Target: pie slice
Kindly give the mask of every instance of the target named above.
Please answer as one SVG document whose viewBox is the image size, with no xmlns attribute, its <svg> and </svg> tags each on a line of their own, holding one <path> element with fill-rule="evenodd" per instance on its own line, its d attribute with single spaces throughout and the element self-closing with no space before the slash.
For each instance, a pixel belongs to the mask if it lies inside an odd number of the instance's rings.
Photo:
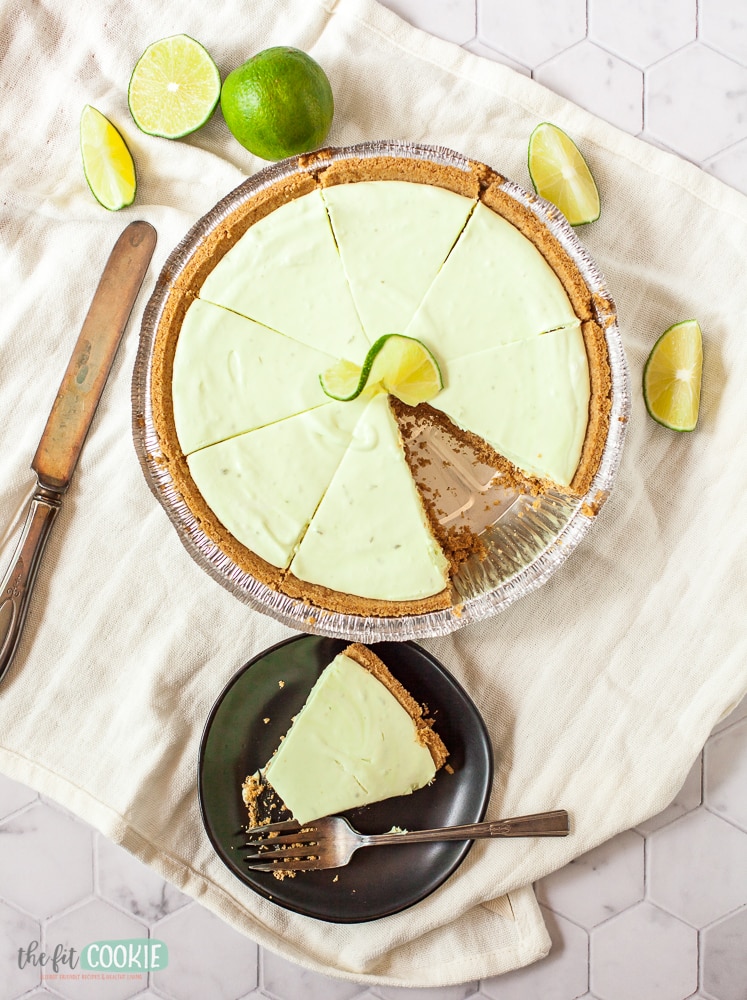
<svg viewBox="0 0 747 1000">
<path fill-rule="evenodd" d="M 385 184 L 375 181 L 330 186 L 323 189 L 323 194 L 352 294 L 365 331 L 371 342 L 386 334 L 404 331 L 464 227 L 476 201 L 443 188 L 394 180 Z"/>
<path fill-rule="evenodd" d="M 210 272 L 199 291 L 200 298 L 221 305 L 313 347 L 319 347 L 335 356 L 361 362 L 369 345 L 360 323 L 335 243 L 321 192 L 315 190 L 284 204 L 251 226 Z"/>
<path fill-rule="evenodd" d="M 565 487 L 570 485 L 578 468 L 587 431 L 590 390 L 589 366 L 580 322 L 527 340 L 497 347 L 450 361 L 445 369 L 445 387 L 432 401 L 433 407 L 443 412 L 461 428 L 480 437 L 527 475 Z"/>
<path fill-rule="evenodd" d="M 485 350 L 494 346 L 535 337 L 546 331 L 576 323 L 577 318 L 563 285 L 540 251 L 512 224 L 480 202 L 472 214 L 460 238 L 423 300 L 405 333 L 424 342 L 442 363 Z"/>
<path fill-rule="evenodd" d="M 196 299 L 187 310 L 175 352 L 172 383 L 174 420 L 179 443 L 185 455 L 212 444 L 326 403 L 330 400 L 322 391 L 317 374 L 335 361 L 333 357 L 221 307 Z"/>
<path fill-rule="evenodd" d="M 233 538 L 272 566 L 283 569 L 289 565 L 295 549 L 347 448 L 366 401 L 351 403 L 330 403 L 203 449 L 188 456 L 187 461 L 192 478 L 205 502 Z"/>
<path fill-rule="evenodd" d="M 257 825 L 255 802 L 265 780 L 299 823 L 409 793 L 430 783 L 449 754 L 421 707 L 391 673 L 382 660 L 366 647 L 355 643 L 336 656 L 323 671 L 282 742 L 262 772 L 245 780 L 242 794 L 250 812 L 250 825 Z"/>
<path fill-rule="evenodd" d="M 299 580 L 358 597 L 392 601 L 410 601 L 432 596 L 447 589 L 449 563 L 434 537 L 402 448 L 402 441 L 386 395 L 382 393 L 373 397 L 359 420 L 352 440 L 315 514 L 290 566 L 290 573 Z"/>
</svg>

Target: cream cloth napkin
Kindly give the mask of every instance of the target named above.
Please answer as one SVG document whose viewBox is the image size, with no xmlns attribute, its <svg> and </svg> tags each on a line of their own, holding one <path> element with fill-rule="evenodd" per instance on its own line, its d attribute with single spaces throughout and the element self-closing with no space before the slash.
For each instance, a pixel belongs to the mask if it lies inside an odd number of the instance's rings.
<svg viewBox="0 0 747 1000">
<path fill-rule="evenodd" d="M 29 463 L 108 251 L 127 221 L 144 217 L 159 230 L 156 255 L 43 562 L 24 638 L 0 693 L 0 768 L 59 800 L 262 945 L 318 971 L 370 983 L 431 987 L 491 976 L 543 957 L 550 944 L 530 883 L 664 807 L 675 794 L 712 727 L 746 693 L 745 570 L 747 448 L 745 444 L 747 199 L 688 164 L 621 133 L 513 71 L 417 31 L 371 0 L 257 0 L 253 4 L 194 0 L 144 7 L 135 0 L 52 0 L 23 6 L 0 0 L 2 185 L 0 283 L 0 526 L 10 523 L 31 482 Z M 310 52 L 328 71 L 337 100 L 332 145 L 387 137 L 445 145 L 485 161 L 525 186 L 527 140 L 536 122 L 552 119 L 578 140 L 600 185 L 602 218 L 579 233 L 609 279 L 632 372 L 633 414 L 619 481 L 591 533 L 549 583 L 493 620 L 424 644 L 463 682 L 483 712 L 492 736 L 497 765 L 489 816 L 520 814 L 562 805 L 573 815 L 573 835 L 563 840 L 475 845 L 459 872 L 426 901 L 399 915 L 361 926 L 330 925 L 283 911 L 238 883 L 215 857 L 200 824 L 196 791 L 196 757 L 202 725 L 217 694 L 243 662 L 290 631 L 238 602 L 192 563 L 143 479 L 130 438 L 130 384 L 142 307 L 165 257 L 199 216 L 260 165 L 232 139 L 219 115 L 187 141 L 171 142 L 141 135 L 127 114 L 126 91 L 131 68 L 148 42 L 183 30 L 201 40 L 225 73 L 270 44 L 293 44 Z M 706 334 L 701 424 L 693 435 L 674 435 L 646 417 L 639 389 L 643 361 L 661 330 L 694 315 Z M 135 206 L 111 216 L 94 202 L 82 178 L 77 126 L 84 103 L 94 104 L 122 129 L 137 162 L 140 186 Z"/>
</svg>

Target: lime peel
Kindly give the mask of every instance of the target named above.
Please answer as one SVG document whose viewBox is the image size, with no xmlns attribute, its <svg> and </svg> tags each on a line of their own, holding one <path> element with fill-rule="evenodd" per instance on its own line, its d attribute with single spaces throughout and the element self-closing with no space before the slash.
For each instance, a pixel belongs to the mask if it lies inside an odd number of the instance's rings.
<svg viewBox="0 0 747 1000">
<path fill-rule="evenodd" d="M 116 211 L 129 205 L 134 201 L 137 187 L 136 173 L 133 158 L 122 136 L 112 123 L 98 110 L 89 105 L 85 105 L 81 116 L 80 127 L 80 142 L 84 174 L 90 190 L 98 202 L 110 211 Z"/>
<path fill-rule="evenodd" d="M 443 387 L 442 375 L 437 361 L 429 349 L 419 340 L 399 334 L 389 334 L 379 337 L 369 349 L 361 367 L 343 359 L 332 366 L 319 376 L 321 385 L 325 394 L 336 400 L 349 401 L 357 398 L 363 391 L 380 389 L 389 392 L 408 405 L 414 406 L 433 398 Z"/>
<path fill-rule="evenodd" d="M 552 123 L 543 122 L 534 129 L 530 137 L 528 151 L 528 169 L 535 191 L 558 208 L 572 226 L 590 223 L 599 218 L 601 207 L 598 189 L 587 163 L 576 145 L 566 133 Z"/>
<path fill-rule="evenodd" d="M 172 139 L 180 138 L 192 133 L 205 124 L 217 106 L 221 88 L 220 74 L 214 61 L 202 45 L 188 35 L 181 34 L 166 37 L 149 45 L 134 67 L 128 89 L 128 103 L 134 122 L 146 134 Z"/>
<path fill-rule="evenodd" d="M 654 344 L 645 365 L 643 375 L 643 394 L 648 413 L 657 422 L 670 429 L 680 432 L 693 431 L 698 421 L 702 371 L 702 332 L 696 319 L 690 319 L 675 324 L 667 329 Z"/>
</svg>

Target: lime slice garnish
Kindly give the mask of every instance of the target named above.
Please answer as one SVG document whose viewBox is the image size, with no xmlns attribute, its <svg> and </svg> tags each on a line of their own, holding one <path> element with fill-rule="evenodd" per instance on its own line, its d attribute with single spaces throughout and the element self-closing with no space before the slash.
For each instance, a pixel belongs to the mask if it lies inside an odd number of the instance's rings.
<svg viewBox="0 0 747 1000">
<path fill-rule="evenodd" d="M 528 168 L 531 179 L 537 193 L 557 207 L 572 226 L 594 222 L 600 216 L 600 198 L 594 179 L 581 153 L 569 136 L 555 125 L 546 122 L 537 126 L 530 137 L 528 153 Z"/>
<path fill-rule="evenodd" d="M 668 428 L 681 432 L 692 431 L 695 427 L 698 419 L 702 368 L 702 336 L 698 321 L 691 319 L 675 324 L 665 331 L 655 344 L 647 360 L 643 375 L 643 394 L 647 409 L 652 418 Z"/>
<path fill-rule="evenodd" d="M 86 105 L 81 116 L 80 129 L 81 152 L 85 177 L 93 195 L 105 208 L 115 211 L 131 204 L 135 198 L 136 188 L 136 178 L 134 164 L 131 154 L 121 135 L 106 117 L 90 105 Z"/>
<path fill-rule="evenodd" d="M 369 382 L 375 384 L 380 382 L 386 390 L 407 404 L 413 406 L 433 398 L 443 387 L 443 381 L 439 365 L 430 350 L 419 340 L 401 335 L 393 334 L 380 338 L 376 343 L 384 342 L 373 360 Z"/>
<path fill-rule="evenodd" d="M 349 401 L 356 399 L 365 389 L 369 379 L 374 360 L 380 352 L 391 335 L 386 335 L 381 337 L 370 347 L 362 366 L 357 365 L 345 359 L 341 359 L 319 376 L 320 382 L 325 394 L 336 400 Z"/>
<path fill-rule="evenodd" d="M 336 400 L 349 401 L 357 398 L 364 389 L 370 369 L 370 365 L 364 375 L 362 367 L 342 358 L 319 376 L 322 388 L 326 395 Z"/>
<path fill-rule="evenodd" d="M 368 352 L 362 366 L 358 366 L 346 360 L 341 360 L 319 376 L 324 393 L 332 398 L 347 401 L 357 398 L 364 389 L 379 386 L 408 405 L 414 406 L 433 398 L 443 387 L 442 375 L 436 359 L 427 347 L 417 339 L 397 334 L 387 334 L 377 339 Z"/>
<path fill-rule="evenodd" d="M 188 135 L 204 125 L 212 114 L 219 100 L 221 85 L 219 72 L 214 62 L 202 45 L 189 36 L 180 34 L 156 41 L 147 48 L 135 66 L 129 83 L 128 100 L 132 117 L 139 128 L 148 134 L 174 139 Z"/>
</svg>

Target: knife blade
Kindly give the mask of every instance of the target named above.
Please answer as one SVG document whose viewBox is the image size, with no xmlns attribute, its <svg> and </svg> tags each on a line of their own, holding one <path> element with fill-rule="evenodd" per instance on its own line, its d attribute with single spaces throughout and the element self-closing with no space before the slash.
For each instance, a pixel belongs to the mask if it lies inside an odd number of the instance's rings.
<svg viewBox="0 0 747 1000">
<path fill-rule="evenodd" d="M 63 377 L 31 466 L 37 480 L 18 542 L 0 587 L 0 682 L 5 676 L 18 646 L 40 560 L 52 525 L 68 488 L 115 356 L 155 247 L 156 232 L 148 222 L 137 221 L 128 225 L 115 244 L 103 272 Z"/>
</svg>

